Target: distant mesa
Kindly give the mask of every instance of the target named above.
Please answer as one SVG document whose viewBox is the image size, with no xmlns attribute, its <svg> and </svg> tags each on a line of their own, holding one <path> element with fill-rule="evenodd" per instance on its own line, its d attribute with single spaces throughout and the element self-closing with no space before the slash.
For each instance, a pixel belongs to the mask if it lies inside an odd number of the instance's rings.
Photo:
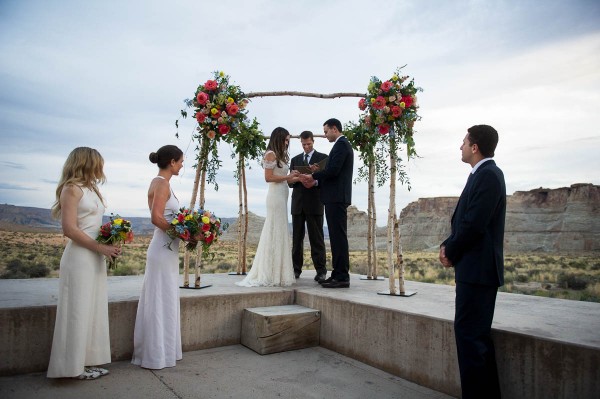
<svg viewBox="0 0 600 399">
<path fill-rule="evenodd" d="M 507 197 L 507 212 L 505 232 L 505 247 L 508 252 L 577 252 L 600 251 L 600 186 L 591 184 L 574 184 L 569 187 L 554 189 L 539 188 L 528 191 L 518 191 Z M 407 205 L 401 212 L 399 216 L 402 249 L 410 251 L 437 251 L 440 243 L 449 235 L 450 219 L 459 197 L 436 197 L 434 198 L 422 198 Z M 50 217 L 50 209 L 6 205 L 0 205 L 0 229 L 6 230 L 59 232 L 61 228 L 60 223 Z M 351 205 L 348 209 L 348 237 L 351 250 L 367 250 L 367 230 L 368 222 L 367 213 L 359 210 Z M 249 212 L 247 241 L 251 245 L 257 245 L 265 218 Z M 130 217 L 138 235 L 151 235 L 154 228 L 149 218 Z M 225 241 L 236 241 L 238 234 L 237 218 L 222 218 L 223 223 L 229 223 L 229 228 L 221 238 Z M 386 249 L 387 241 L 387 227 L 377 227 L 377 249 L 382 251 Z M 328 232 L 325 226 L 325 235 L 328 240 Z M 308 247 L 308 236 L 304 242 Z M 388 215 L 379 215 L 380 219 Z"/>
</svg>

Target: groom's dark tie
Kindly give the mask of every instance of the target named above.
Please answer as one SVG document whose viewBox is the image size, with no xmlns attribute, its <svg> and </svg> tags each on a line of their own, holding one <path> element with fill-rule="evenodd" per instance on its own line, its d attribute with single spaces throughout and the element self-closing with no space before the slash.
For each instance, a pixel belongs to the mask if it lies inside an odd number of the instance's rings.
<svg viewBox="0 0 600 399">
<path fill-rule="evenodd" d="M 305 164 L 309 165 L 308 164 L 308 162 L 309 154 L 306 154 L 305 152 L 304 159 Z"/>
</svg>

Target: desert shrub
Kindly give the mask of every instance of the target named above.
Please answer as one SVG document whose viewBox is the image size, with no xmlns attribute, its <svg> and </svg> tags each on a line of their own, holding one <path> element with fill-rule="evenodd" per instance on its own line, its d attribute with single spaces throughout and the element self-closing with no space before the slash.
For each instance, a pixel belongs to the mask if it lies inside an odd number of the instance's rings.
<svg viewBox="0 0 600 399">
<path fill-rule="evenodd" d="M 231 263 L 223 262 L 222 262 L 218 264 L 217 265 L 215 269 L 215 270 L 223 272 L 227 272 L 236 268 L 232 265 Z"/>
<path fill-rule="evenodd" d="M 581 269 L 585 270 L 587 267 L 587 262 L 586 262 L 583 260 L 574 260 L 569 262 L 569 266 L 576 269 Z"/>
<path fill-rule="evenodd" d="M 454 276 L 453 270 L 452 270 L 449 268 L 442 268 L 442 269 L 438 271 L 437 276 L 438 279 L 443 280 L 452 279 Z"/>
<path fill-rule="evenodd" d="M 594 263 L 591 267 L 590 269 L 593 271 L 597 271 L 600 270 L 600 263 Z"/>
<path fill-rule="evenodd" d="M 515 278 L 515 281 L 521 283 L 525 283 L 529 281 L 529 277 L 525 274 L 517 274 Z"/>
<path fill-rule="evenodd" d="M 505 272 L 514 272 L 516 269 L 514 265 L 510 264 L 505 264 L 505 266 L 504 268 Z"/>
<path fill-rule="evenodd" d="M 557 277 L 557 283 L 559 287 L 569 289 L 578 290 L 582 290 L 586 288 L 590 280 L 585 276 L 580 275 L 572 273 L 560 273 Z"/>
<path fill-rule="evenodd" d="M 121 264 L 117 263 L 117 267 L 116 268 L 112 270 L 112 275 L 115 276 L 122 276 L 137 275 L 136 271 L 134 269 L 131 265 L 127 264 Z"/>
<path fill-rule="evenodd" d="M 13 279 L 34 278 L 47 277 L 50 273 L 50 269 L 45 265 L 41 263 L 33 264 L 28 264 L 24 263 L 21 259 L 12 259 L 7 263 L 6 267 L 6 271 L 0 277 L 4 279 Z"/>
</svg>

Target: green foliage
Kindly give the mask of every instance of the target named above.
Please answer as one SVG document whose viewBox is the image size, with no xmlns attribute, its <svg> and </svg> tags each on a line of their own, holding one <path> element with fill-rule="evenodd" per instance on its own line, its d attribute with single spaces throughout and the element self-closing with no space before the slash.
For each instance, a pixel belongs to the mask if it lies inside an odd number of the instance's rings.
<svg viewBox="0 0 600 399">
<path fill-rule="evenodd" d="M 50 269 L 46 265 L 42 263 L 25 263 L 19 259 L 13 259 L 8 262 L 6 266 L 6 270 L 0 277 L 4 279 L 12 279 L 35 278 L 47 277 L 50 273 Z"/>
</svg>

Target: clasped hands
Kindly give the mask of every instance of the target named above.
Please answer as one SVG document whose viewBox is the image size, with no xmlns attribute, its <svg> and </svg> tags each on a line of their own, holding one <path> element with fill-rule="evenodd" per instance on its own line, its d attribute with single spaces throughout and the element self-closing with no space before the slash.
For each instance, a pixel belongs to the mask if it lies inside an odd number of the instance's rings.
<svg viewBox="0 0 600 399">
<path fill-rule="evenodd" d="M 441 263 L 444 267 L 453 267 L 453 265 L 451 261 L 446 257 L 445 251 L 445 247 L 443 244 L 441 247 L 440 245 L 439 259 Z"/>
<path fill-rule="evenodd" d="M 299 174 L 298 179 L 306 188 L 310 188 L 316 185 L 316 181 L 311 174 Z M 319 165 L 317 164 L 308 165 L 313 173 L 319 170 Z"/>
</svg>

